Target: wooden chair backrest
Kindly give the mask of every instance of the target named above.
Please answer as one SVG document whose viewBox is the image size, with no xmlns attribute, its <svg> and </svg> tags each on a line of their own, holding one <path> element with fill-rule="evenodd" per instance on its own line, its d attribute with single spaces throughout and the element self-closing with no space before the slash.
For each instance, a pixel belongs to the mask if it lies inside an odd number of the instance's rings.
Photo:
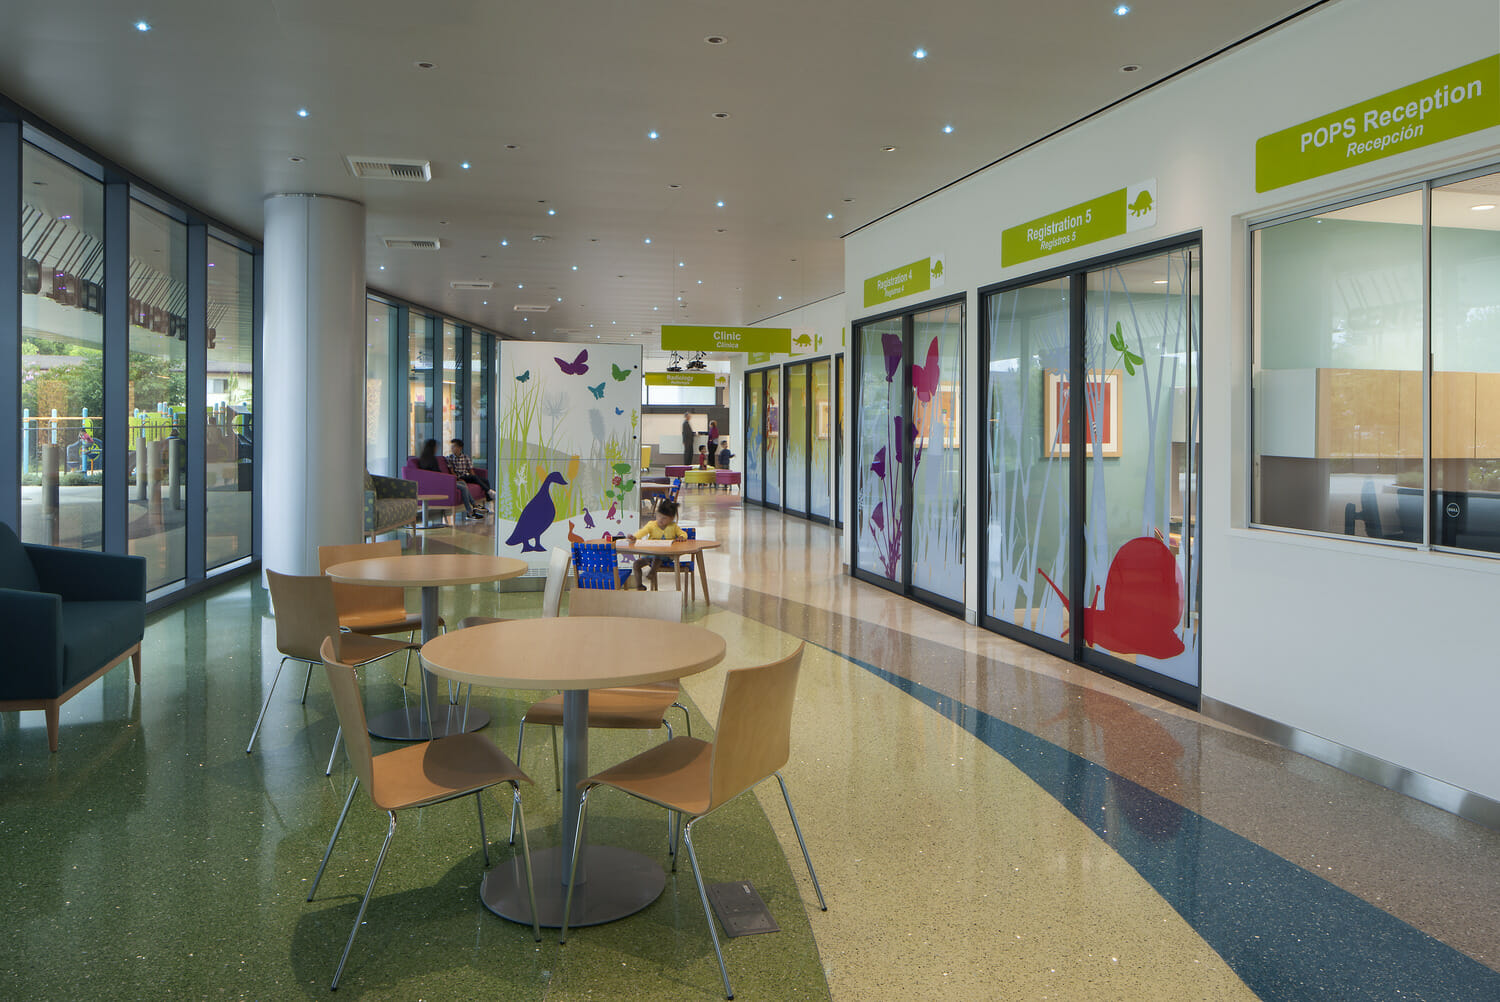
<svg viewBox="0 0 1500 1002">
<path fill-rule="evenodd" d="M 335 604 L 340 616 L 360 615 L 385 620 L 398 620 L 406 617 L 404 588 L 396 587 L 379 587 L 334 583 L 333 588 Z M 378 542 L 358 544 L 324 545 L 318 547 L 319 572 L 324 573 L 333 565 L 354 560 L 401 555 L 401 544 L 398 539 Z"/>
<path fill-rule="evenodd" d="M 596 616 L 653 619 L 671 622 L 681 622 L 683 602 L 681 593 L 673 591 L 644 592 L 635 590 L 580 589 L 572 592 L 569 605 L 569 616 Z"/>
<path fill-rule="evenodd" d="M 323 662 L 333 697 L 336 713 L 342 728 L 344 745 L 350 762 L 369 795 L 379 804 L 378 793 L 374 785 L 373 754 L 362 700 L 354 667 L 340 662 L 336 653 L 332 636 L 324 637 L 319 650 L 319 659 Z"/>
<path fill-rule="evenodd" d="M 320 649 L 324 638 L 334 637 L 334 652 L 337 657 L 339 627 L 332 580 L 322 575 L 303 576 L 289 575 L 267 570 L 266 574 L 272 601 L 276 627 L 276 647 L 284 655 L 314 663 L 320 660 Z"/>
<path fill-rule="evenodd" d="M 804 644 L 800 644 L 796 651 L 782 660 L 764 665 L 727 671 L 712 755 L 710 790 L 710 811 L 780 770 L 789 759 L 791 722 Z"/>
<path fill-rule="evenodd" d="M 566 583 L 567 572 L 571 559 L 570 551 L 561 547 L 553 547 L 550 552 L 542 608 L 542 616 L 555 619 L 560 613 L 561 596 Z"/>
</svg>

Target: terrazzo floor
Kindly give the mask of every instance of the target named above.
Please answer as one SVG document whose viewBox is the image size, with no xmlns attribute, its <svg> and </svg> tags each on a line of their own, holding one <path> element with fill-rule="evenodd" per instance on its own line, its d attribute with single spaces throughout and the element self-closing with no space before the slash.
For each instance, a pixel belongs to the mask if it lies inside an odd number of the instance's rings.
<svg viewBox="0 0 1500 1002">
<path fill-rule="evenodd" d="M 711 732 L 725 669 L 772 660 L 807 640 L 787 780 L 830 908 L 820 911 L 774 782 L 698 826 L 706 880 L 750 879 L 783 931 L 724 941 L 738 999 L 1500 999 L 1500 835 L 840 574 L 836 532 L 707 491 L 686 497 L 682 520 L 726 545 L 705 558 L 714 604 L 692 603 L 686 617 L 727 637 L 727 661 L 685 682 L 697 734 Z M 322 776 L 335 724 L 325 682 L 315 677 L 304 706 L 298 666 L 284 673 L 253 755 L 242 750 L 278 660 L 266 594 L 248 577 L 150 618 L 140 690 L 121 668 L 64 707 L 60 753 L 48 755 L 41 713 L 0 714 L 0 906 L 11 934 L 0 938 L 0 999 L 302 998 L 324 996 L 384 832 L 384 817 L 358 800 L 314 903 L 305 893 L 352 776 L 346 763 Z M 684 868 L 649 909 L 623 922 L 577 931 L 565 947 L 489 914 L 476 899 L 483 867 L 472 806 L 460 801 L 404 816 L 338 992 L 369 999 L 720 999 L 719 974 L 690 875 Z M 617 795 L 592 809 L 595 837 L 666 859 L 660 812 Z M 547 741 L 537 739 L 522 764 L 539 782 L 524 792 L 533 847 L 556 844 L 558 811 Z M 540 596 L 479 586 L 443 590 L 447 621 L 471 614 L 536 615 Z M 486 732 L 509 751 L 529 693 L 475 693 L 497 720 Z M 419 535 L 414 548 L 489 550 L 493 539 L 484 525 Z M 366 671 L 367 706 L 397 705 L 403 697 L 399 659 Z M 650 736 L 594 731 L 591 752 L 596 766 L 635 753 Z M 504 800 L 491 795 L 486 810 L 494 864 L 509 864 Z"/>
</svg>

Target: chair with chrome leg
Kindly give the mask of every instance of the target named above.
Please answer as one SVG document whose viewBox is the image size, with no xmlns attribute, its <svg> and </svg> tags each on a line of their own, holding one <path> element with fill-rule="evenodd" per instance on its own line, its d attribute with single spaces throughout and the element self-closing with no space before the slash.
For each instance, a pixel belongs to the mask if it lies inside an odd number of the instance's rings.
<svg viewBox="0 0 1500 1002">
<path fill-rule="evenodd" d="M 320 663 L 319 651 L 323 640 L 331 635 L 337 636 L 342 661 L 359 667 L 387 656 L 421 646 L 417 644 L 354 633 L 340 633 L 333 581 L 321 575 L 297 576 L 266 571 L 275 617 L 277 651 L 283 655 L 246 748 L 247 755 L 251 752 L 286 660 L 304 661 L 309 665 L 301 701 L 305 703 L 313 666 Z M 327 770 L 330 774 L 342 732 L 342 728 L 336 735 Z"/>
<path fill-rule="evenodd" d="M 583 781 L 578 829 L 582 833 L 590 794 L 595 787 L 609 786 L 689 818 L 681 830 L 720 968 L 727 999 L 734 997 L 693 843 L 692 828 L 703 818 L 772 775 L 778 780 L 821 909 L 828 910 L 781 773 L 789 757 L 792 712 L 804 644 L 791 655 L 768 665 L 731 670 L 726 675 L 715 740 L 711 743 L 689 737 L 677 737 Z M 558 942 L 566 941 L 574 873 L 570 877 Z M 580 847 L 575 843 L 573 858 L 575 871 Z M 675 839 L 672 853 L 674 871 L 676 867 Z"/>
<path fill-rule="evenodd" d="M 420 613 L 409 613 L 405 606 L 405 589 L 398 587 L 379 587 L 334 583 L 334 593 L 340 627 L 348 631 L 372 636 L 406 632 L 408 642 L 414 642 L 422 625 Z M 403 552 L 399 539 L 362 544 L 324 545 L 318 547 L 319 573 L 326 573 L 328 567 L 353 560 L 398 556 Z M 401 685 L 406 684 L 412 657 L 409 650 Z M 439 628 L 445 626 L 440 616 Z"/>
<path fill-rule="evenodd" d="M 338 716 L 347 735 L 346 750 L 356 776 L 307 897 L 312 900 L 359 787 L 363 785 L 374 806 L 388 814 L 388 830 L 331 985 L 335 991 L 363 918 L 397 825 L 397 813 L 471 795 L 475 797 L 485 866 L 490 862 L 480 795 L 484 789 L 504 783 L 511 785 L 513 809 L 522 811 L 519 784 L 532 782 L 492 741 L 477 733 L 458 734 L 409 745 L 380 755 L 373 755 L 364 712 L 353 665 L 338 659 L 330 636 L 320 646 L 320 658 L 325 667 Z M 540 941 L 529 847 L 522 813 L 522 860 L 532 907 L 534 939 Z"/>
<path fill-rule="evenodd" d="M 571 557 L 568 550 L 560 547 L 553 547 L 550 551 L 541 612 L 542 617 L 556 617 L 559 613 L 561 597 L 566 583 L 566 577 Z M 504 618 L 477 616 L 469 616 L 460 621 L 459 628 L 465 628 L 492 623 L 508 621 Z"/>
</svg>

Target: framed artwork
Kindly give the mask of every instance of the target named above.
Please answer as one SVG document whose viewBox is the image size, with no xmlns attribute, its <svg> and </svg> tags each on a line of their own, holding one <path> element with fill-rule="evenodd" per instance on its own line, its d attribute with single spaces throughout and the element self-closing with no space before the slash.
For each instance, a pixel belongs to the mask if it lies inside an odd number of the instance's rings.
<svg viewBox="0 0 1500 1002">
<path fill-rule="evenodd" d="M 1122 454 L 1121 370 L 1096 371 L 1088 375 L 1086 431 L 1089 445 L 1094 445 L 1095 428 L 1099 433 L 1098 447 L 1103 458 L 1119 458 Z M 1068 375 L 1058 370 L 1046 370 L 1044 433 L 1043 450 L 1048 458 L 1065 457 L 1070 454 L 1068 411 Z"/>
</svg>

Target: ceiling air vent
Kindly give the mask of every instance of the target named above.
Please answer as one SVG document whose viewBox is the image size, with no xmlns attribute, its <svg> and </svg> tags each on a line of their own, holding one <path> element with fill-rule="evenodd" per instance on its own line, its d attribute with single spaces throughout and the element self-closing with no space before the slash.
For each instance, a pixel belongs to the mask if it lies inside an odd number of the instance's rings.
<svg viewBox="0 0 1500 1002">
<path fill-rule="evenodd" d="M 550 308 L 550 304 L 544 304 L 542 305 L 514 305 L 513 310 L 517 312 L 531 313 L 529 312 L 546 313 Z"/>
<path fill-rule="evenodd" d="M 430 161 L 378 157 L 346 156 L 346 162 L 353 175 L 358 179 L 383 180 L 424 183 L 430 181 L 432 176 Z"/>
<path fill-rule="evenodd" d="M 489 281 L 460 281 L 450 281 L 450 288 L 454 290 L 468 291 L 469 290 L 491 290 L 494 286 L 493 282 Z"/>
<path fill-rule="evenodd" d="M 384 237 L 383 242 L 385 247 L 389 249 L 414 250 L 437 250 L 441 248 L 441 243 L 438 238 L 418 237 Z"/>
</svg>

